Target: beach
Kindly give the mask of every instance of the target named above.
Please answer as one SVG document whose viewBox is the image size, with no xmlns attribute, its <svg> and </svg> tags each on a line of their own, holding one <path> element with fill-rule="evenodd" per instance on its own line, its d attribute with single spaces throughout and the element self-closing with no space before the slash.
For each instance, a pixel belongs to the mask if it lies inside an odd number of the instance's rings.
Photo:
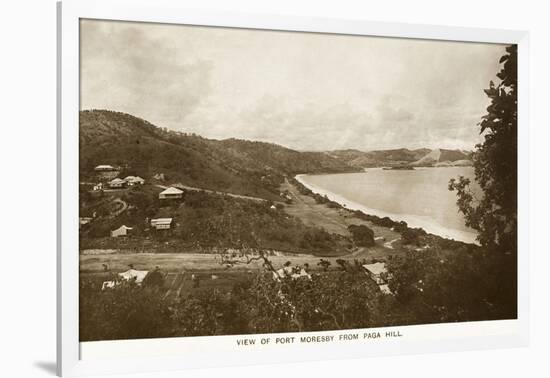
<svg viewBox="0 0 550 378">
<path fill-rule="evenodd" d="M 476 236 L 476 232 L 447 227 L 437 222 L 429 216 L 423 216 L 412 214 L 391 212 L 371 207 L 346 197 L 341 194 L 327 189 L 312 183 L 309 179 L 313 176 L 322 176 L 320 175 L 312 175 L 299 174 L 294 178 L 307 188 L 320 195 L 324 196 L 350 210 L 357 210 L 367 214 L 382 217 L 388 217 L 395 221 L 403 221 L 407 222 L 408 226 L 414 228 L 423 228 L 426 232 L 449 239 L 470 243 L 477 244 Z M 443 168 L 428 168 L 431 169 L 445 169 Z M 337 176 L 348 175 L 345 173 Z"/>
</svg>

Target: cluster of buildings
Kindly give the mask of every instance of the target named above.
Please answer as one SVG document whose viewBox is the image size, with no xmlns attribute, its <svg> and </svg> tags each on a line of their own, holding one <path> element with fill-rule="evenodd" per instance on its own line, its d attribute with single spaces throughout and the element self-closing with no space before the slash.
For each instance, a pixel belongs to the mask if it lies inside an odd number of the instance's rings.
<svg viewBox="0 0 550 378">
<path fill-rule="evenodd" d="M 98 165 L 93 169 L 104 179 L 110 179 L 105 183 L 99 183 L 94 186 L 93 190 L 96 191 L 105 189 L 105 187 L 112 189 L 121 189 L 129 186 L 140 185 L 145 184 L 145 180 L 138 176 L 129 176 L 122 178 L 117 177 L 119 173 L 120 169 L 114 167 L 110 165 Z"/>
<path fill-rule="evenodd" d="M 112 180 L 107 183 L 108 187 L 112 189 L 119 189 L 124 188 L 128 186 L 141 185 L 145 184 L 145 180 L 142 178 L 138 176 L 127 176 L 127 177 L 123 179 L 119 178 L 116 178 Z"/>
<path fill-rule="evenodd" d="M 102 179 L 109 178 L 110 180 L 105 182 L 101 182 L 93 186 L 93 191 L 98 191 L 106 189 L 121 189 L 137 185 L 144 185 L 145 181 L 142 177 L 130 175 L 124 178 L 116 177 L 119 175 L 121 168 L 116 167 L 109 165 L 103 164 L 95 167 L 94 170 Z M 146 221 L 153 230 L 170 230 L 173 226 L 173 218 L 157 218 Z M 179 199 L 183 198 L 184 191 L 175 187 L 170 187 L 159 193 L 159 199 L 164 200 Z M 131 235 L 133 228 L 122 224 L 119 228 L 111 231 L 111 237 L 125 237 Z M 87 219 L 81 218 L 81 226 L 88 223 L 91 219 Z M 158 179 L 164 179 L 164 175 L 161 173 Z M 157 179 L 158 174 L 154 176 Z"/>
</svg>

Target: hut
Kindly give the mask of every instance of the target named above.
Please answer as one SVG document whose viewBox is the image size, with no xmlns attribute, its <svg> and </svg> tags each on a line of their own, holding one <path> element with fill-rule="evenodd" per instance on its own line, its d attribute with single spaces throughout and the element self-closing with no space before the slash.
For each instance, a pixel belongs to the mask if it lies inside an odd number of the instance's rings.
<svg viewBox="0 0 550 378">
<path fill-rule="evenodd" d="M 183 191 L 177 188 L 173 187 L 170 187 L 159 193 L 159 199 L 163 200 L 166 199 L 181 199 L 183 196 Z"/>
<path fill-rule="evenodd" d="M 115 237 L 126 236 L 128 235 L 128 231 L 132 230 L 132 227 L 128 227 L 124 225 L 123 225 L 118 228 L 118 229 L 111 231 L 111 237 Z"/>
<path fill-rule="evenodd" d="M 173 219 L 171 218 L 159 218 L 155 219 L 151 219 L 151 226 L 157 230 L 167 230 L 171 228 L 172 223 Z"/>
<path fill-rule="evenodd" d="M 143 185 L 145 182 L 146 181 L 142 178 L 138 176 L 127 176 L 124 180 L 129 186 L 138 185 Z"/>
<path fill-rule="evenodd" d="M 383 276 L 387 273 L 386 266 L 385 268 L 385 263 L 379 262 L 375 263 L 362 265 L 365 270 L 367 275 L 374 280 L 377 284 L 382 285 L 386 283 L 386 281 Z"/>
<path fill-rule="evenodd" d="M 143 271 L 132 269 L 130 269 L 126 271 L 118 274 L 123 279 L 127 281 L 135 280 L 136 285 L 137 284 L 141 284 L 149 272 L 147 271 Z"/>
<path fill-rule="evenodd" d="M 109 187 L 112 188 L 122 188 L 126 186 L 126 181 L 123 180 L 119 178 L 115 178 L 109 182 Z"/>
<path fill-rule="evenodd" d="M 94 171 L 99 172 L 105 172 L 116 171 L 117 169 L 110 165 L 99 165 L 94 168 Z"/>
</svg>

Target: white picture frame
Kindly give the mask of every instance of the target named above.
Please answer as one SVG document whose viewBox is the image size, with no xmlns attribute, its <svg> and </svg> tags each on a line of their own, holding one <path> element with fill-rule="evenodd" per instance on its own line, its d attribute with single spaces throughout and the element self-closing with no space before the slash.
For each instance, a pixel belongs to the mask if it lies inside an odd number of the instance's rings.
<svg viewBox="0 0 550 378">
<path fill-rule="evenodd" d="M 174 1 L 136 0 L 112 0 L 107 2 L 97 1 L 65 1 L 58 3 L 58 157 L 58 203 L 57 310 L 57 371 L 60 376 L 146 372 L 152 371 L 327 359 L 357 358 L 370 356 L 526 346 L 528 342 L 529 295 L 528 262 L 528 135 L 529 35 L 524 31 L 481 29 L 425 25 L 384 23 L 355 20 L 309 18 L 278 15 L 185 9 Z M 358 332 L 401 332 L 401 337 L 361 343 L 328 343 L 324 345 L 298 344 L 290 346 L 261 345 L 261 341 L 270 335 L 255 335 L 246 337 L 256 339 L 260 344 L 246 348 L 236 346 L 237 336 L 224 336 L 104 342 L 80 344 L 78 335 L 79 325 L 78 289 L 79 285 L 78 224 L 78 152 L 79 92 L 79 20 L 83 18 L 180 24 L 374 36 L 497 43 L 512 43 L 518 45 L 518 116 L 520 124 L 518 138 L 518 216 L 520 220 L 518 232 L 518 319 L 512 320 L 451 324 L 424 325 L 364 330 Z M 329 331 L 316 334 L 338 336 L 342 331 Z M 290 338 L 299 334 L 284 334 Z M 82 358 L 85 354 L 93 357 Z"/>
</svg>

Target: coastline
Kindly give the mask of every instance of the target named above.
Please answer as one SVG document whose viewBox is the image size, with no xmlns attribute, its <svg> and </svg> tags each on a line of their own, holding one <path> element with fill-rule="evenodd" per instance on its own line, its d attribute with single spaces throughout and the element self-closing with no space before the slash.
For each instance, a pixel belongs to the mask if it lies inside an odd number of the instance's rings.
<svg viewBox="0 0 550 378">
<path fill-rule="evenodd" d="M 325 196 L 330 200 L 335 202 L 350 210 L 357 210 L 369 215 L 381 217 L 388 217 L 395 221 L 405 221 L 410 228 L 422 228 L 428 233 L 436 235 L 446 239 L 450 239 L 466 243 L 479 245 L 476 239 L 476 233 L 467 231 L 447 228 L 436 223 L 428 217 L 424 217 L 410 214 L 401 214 L 386 212 L 382 210 L 374 209 L 349 199 L 325 189 L 321 188 L 309 183 L 304 179 L 309 174 L 297 174 L 294 178 L 308 189 L 320 195 Z"/>
</svg>

